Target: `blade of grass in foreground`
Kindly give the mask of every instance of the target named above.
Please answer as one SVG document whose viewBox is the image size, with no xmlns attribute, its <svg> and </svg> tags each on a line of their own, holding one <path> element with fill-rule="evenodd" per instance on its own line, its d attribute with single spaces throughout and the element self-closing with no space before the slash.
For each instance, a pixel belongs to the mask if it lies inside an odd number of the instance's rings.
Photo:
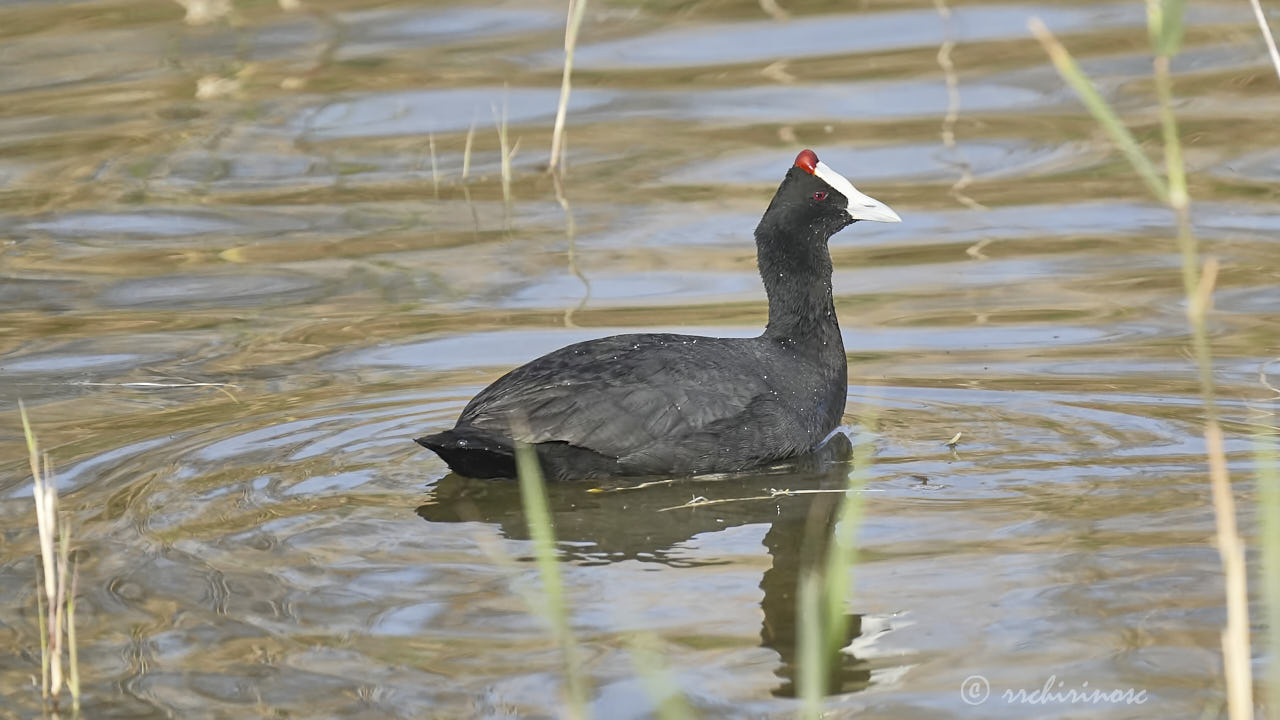
<svg viewBox="0 0 1280 720">
<path fill-rule="evenodd" d="M 799 716 L 805 720 L 818 720 L 822 715 L 823 699 L 827 692 L 826 681 L 831 660 L 828 655 L 824 638 L 822 603 L 824 595 L 821 575 L 815 571 L 809 571 L 802 574 L 797 594 L 798 613 L 797 634 L 799 671 L 798 688 L 802 703 Z"/>
<path fill-rule="evenodd" d="M 1100 97 L 1069 54 L 1038 19 L 1032 19 L 1028 24 L 1065 80 L 1076 90 L 1082 101 L 1126 156 L 1157 198 L 1169 206 L 1175 213 L 1188 320 L 1200 382 L 1205 415 L 1205 438 L 1219 553 L 1223 567 L 1227 622 L 1222 637 L 1223 666 L 1229 717 L 1233 720 L 1244 720 L 1253 716 L 1252 678 L 1244 543 L 1237 529 L 1235 505 L 1229 478 L 1221 429 L 1217 418 L 1212 361 L 1206 322 L 1218 267 L 1213 257 L 1207 260 L 1202 271 L 1189 213 L 1189 196 L 1173 104 L 1170 60 L 1180 47 L 1183 29 L 1184 0 L 1148 0 L 1148 28 L 1155 57 L 1153 64 L 1164 142 L 1167 185 L 1105 101 Z"/>
<path fill-rule="evenodd" d="M 584 720 L 588 717 L 587 704 L 587 686 L 578 655 L 578 651 L 570 629 L 559 562 L 556 556 L 554 532 L 542 474 L 534 448 L 519 442 L 516 447 L 516 461 L 523 507 L 534 548 L 536 564 L 543 583 L 545 602 L 544 612 L 564 659 L 569 717 Z"/>
<path fill-rule="evenodd" d="M 853 466 L 848 476 L 848 484 L 837 511 L 836 523 L 820 570 L 812 570 L 801 575 L 797 596 L 798 652 L 799 669 L 798 687 L 801 700 L 801 718 L 821 718 L 823 699 L 830 690 L 827 686 L 833 663 L 837 661 L 848 632 L 847 599 L 850 591 L 852 570 L 856 560 L 856 537 L 863 510 L 862 493 L 870 470 L 872 447 L 866 435 L 874 431 L 876 418 L 873 412 L 863 414 L 865 429 L 854 446 Z"/>
<path fill-rule="evenodd" d="M 1183 21 L 1185 0 L 1146 0 L 1150 41 L 1155 54 L 1159 56 L 1173 56 L 1180 50 L 1183 33 Z"/>
<path fill-rule="evenodd" d="M 678 684 L 663 664 L 656 638 L 651 634 L 633 634 L 629 639 L 628 648 L 634 664 L 647 693 L 654 704 L 656 717 L 660 720 L 693 720 L 694 715 Z"/>
</svg>

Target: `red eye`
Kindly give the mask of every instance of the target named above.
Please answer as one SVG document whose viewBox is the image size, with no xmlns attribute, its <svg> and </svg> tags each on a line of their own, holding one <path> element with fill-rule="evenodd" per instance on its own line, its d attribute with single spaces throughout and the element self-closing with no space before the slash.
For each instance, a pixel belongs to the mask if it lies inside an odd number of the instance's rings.
<svg viewBox="0 0 1280 720">
<path fill-rule="evenodd" d="M 828 193 L 823 191 L 817 191 L 812 196 L 815 201 L 823 201 L 828 197 Z"/>
</svg>

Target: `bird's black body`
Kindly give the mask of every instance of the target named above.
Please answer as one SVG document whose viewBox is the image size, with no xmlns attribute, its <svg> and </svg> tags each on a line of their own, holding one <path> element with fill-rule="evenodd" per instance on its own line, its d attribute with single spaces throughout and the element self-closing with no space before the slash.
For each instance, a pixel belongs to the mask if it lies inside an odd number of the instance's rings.
<svg viewBox="0 0 1280 720">
<path fill-rule="evenodd" d="M 546 473 L 555 479 L 704 473 L 739 471 L 801 455 L 819 446 L 841 421 L 847 389 L 846 358 L 833 305 L 828 237 L 854 221 L 847 209 L 853 202 L 796 160 L 756 229 L 758 261 L 769 301 L 769 326 L 755 338 L 720 338 L 672 334 L 619 335 L 566 346 L 511 371 L 470 400 L 453 429 L 416 440 L 437 453 L 459 474 L 485 478 L 514 477 L 514 441 L 532 444 Z"/>
</svg>

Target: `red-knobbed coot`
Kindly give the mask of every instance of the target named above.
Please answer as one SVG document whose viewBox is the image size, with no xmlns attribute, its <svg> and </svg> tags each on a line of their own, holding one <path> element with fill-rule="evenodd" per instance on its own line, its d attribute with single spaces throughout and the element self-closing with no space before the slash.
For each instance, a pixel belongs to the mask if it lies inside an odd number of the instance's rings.
<svg viewBox="0 0 1280 720">
<path fill-rule="evenodd" d="M 533 445 L 546 475 L 561 480 L 609 476 L 671 475 L 739 471 L 803 454 L 819 446 L 841 421 L 847 393 L 846 359 L 832 299 L 832 265 L 827 244 L 831 236 L 857 220 L 900 222 L 898 215 L 884 204 L 865 195 L 806 148 L 789 169 L 755 231 L 759 267 L 768 299 L 769 317 L 764 334 L 753 338 L 722 338 L 672 334 L 628 334 L 582 342 L 551 352 L 505 374 L 469 402 L 453 429 L 416 439 L 461 475 L 482 478 L 515 477 L 513 442 Z"/>
</svg>

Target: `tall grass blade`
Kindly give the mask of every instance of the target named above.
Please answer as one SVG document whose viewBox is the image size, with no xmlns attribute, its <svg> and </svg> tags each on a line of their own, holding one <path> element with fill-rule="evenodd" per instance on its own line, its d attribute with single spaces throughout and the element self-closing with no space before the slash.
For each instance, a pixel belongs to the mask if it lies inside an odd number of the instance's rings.
<svg viewBox="0 0 1280 720">
<path fill-rule="evenodd" d="M 675 679 L 663 664 L 657 645 L 656 639 L 650 634 L 636 634 L 629 637 L 628 648 L 641 682 L 656 708 L 656 717 L 660 720 L 693 720 L 694 714 Z"/>
<path fill-rule="evenodd" d="M 848 489 L 841 502 L 836 524 L 833 544 L 827 555 L 825 574 L 823 607 L 826 638 L 825 657 L 834 658 L 841 649 L 840 645 L 847 636 L 848 618 L 845 608 L 852 584 L 852 571 L 856 563 L 856 537 L 863 511 L 863 494 L 871 459 L 871 444 L 863 435 L 855 445 L 852 471 L 848 477 Z M 872 412 L 862 414 L 867 433 L 874 432 L 875 417 Z"/>
<path fill-rule="evenodd" d="M 1185 169 L 1173 103 L 1172 85 L 1169 58 L 1159 54 L 1154 61 L 1155 82 L 1160 110 L 1168 183 L 1168 196 L 1165 201 L 1175 210 L 1186 208 L 1189 202 Z M 1194 265 L 1194 253 L 1191 259 Z"/>
<path fill-rule="evenodd" d="M 853 465 L 847 479 L 847 486 L 837 510 L 835 526 L 820 570 L 808 573 L 801 578 L 798 590 L 798 657 L 801 664 L 798 684 L 802 701 L 802 717 L 820 718 L 823 698 L 830 690 L 826 684 L 832 676 L 832 663 L 839 661 L 839 654 L 847 637 L 849 620 L 846 609 L 852 583 L 852 573 L 857 557 L 856 538 L 863 511 L 863 493 L 872 462 L 872 446 L 866 435 L 875 431 L 876 416 L 872 408 L 861 414 L 865 428 L 854 446 Z"/>
<path fill-rule="evenodd" d="M 1157 55 L 1153 62 L 1155 85 L 1159 102 L 1169 194 L 1166 200 L 1175 213 L 1177 230 L 1176 239 L 1181 259 L 1181 273 L 1187 304 L 1188 321 L 1192 331 L 1193 352 L 1199 373 L 1202 397 L 1209 418 L 1216 418 L 1211 355 L 1205 323 L 1211 297 L 1212 282 L 1206 274 L 1202 276 L 1199 270 L 1199 251 L 1191 225 L 1189 193 L 1173 101 L 1170 58 L 1163 55 Z"/>
<path fill-rule="evenodd" d="M 1181 48 L 1185 0 L 1146 0 L 1149 32 L 1153 50 L 1157 56 L 1171 56 L 1177 54 Z"/>
<path fill-rule="evenodd" d="M 568 615 L 559 563 L 556 555 L 554 531 L 542 474 L 534 448 L 518 442 L 515 454 L 523 507 L 534 548 L 536 566 L 543 582 L 545 601 L 545 615 L 552 627 L 553 634 L 561 649 L 565 666 L 569 717 L 582 720 L 588 717 L 587 702 L 587 687 L 578 656 L 577 648 L 569 626 Z"/>
<path fill-rule="evenodd" d="M 1119 150 L 1123 153 L 1154 195 L 1162 202 L 1169 203 L 1169 189 L 1133 136 L 1106 102 L 1099 94 L 1092 83 L 1075 62 L 1069 53 L 1038 18 L 1031 18 L 1028 23 L 1029 29 L 1041 43 L 1061 76 L 1075 91 L 1086 107 Z"/>
<path fill-rule="evenodd" d="M 823 699 L 826 693 L 826 682 L 830 660 L 825 649 L 823 618 L 823 579 L 817 570 L 802 573 L 797 593 L 797 660 L 799 664 L 798 692 L 801 702 L 799 717 L 805 720 L 818 720 L 822 715 Z"/>
</svg>

